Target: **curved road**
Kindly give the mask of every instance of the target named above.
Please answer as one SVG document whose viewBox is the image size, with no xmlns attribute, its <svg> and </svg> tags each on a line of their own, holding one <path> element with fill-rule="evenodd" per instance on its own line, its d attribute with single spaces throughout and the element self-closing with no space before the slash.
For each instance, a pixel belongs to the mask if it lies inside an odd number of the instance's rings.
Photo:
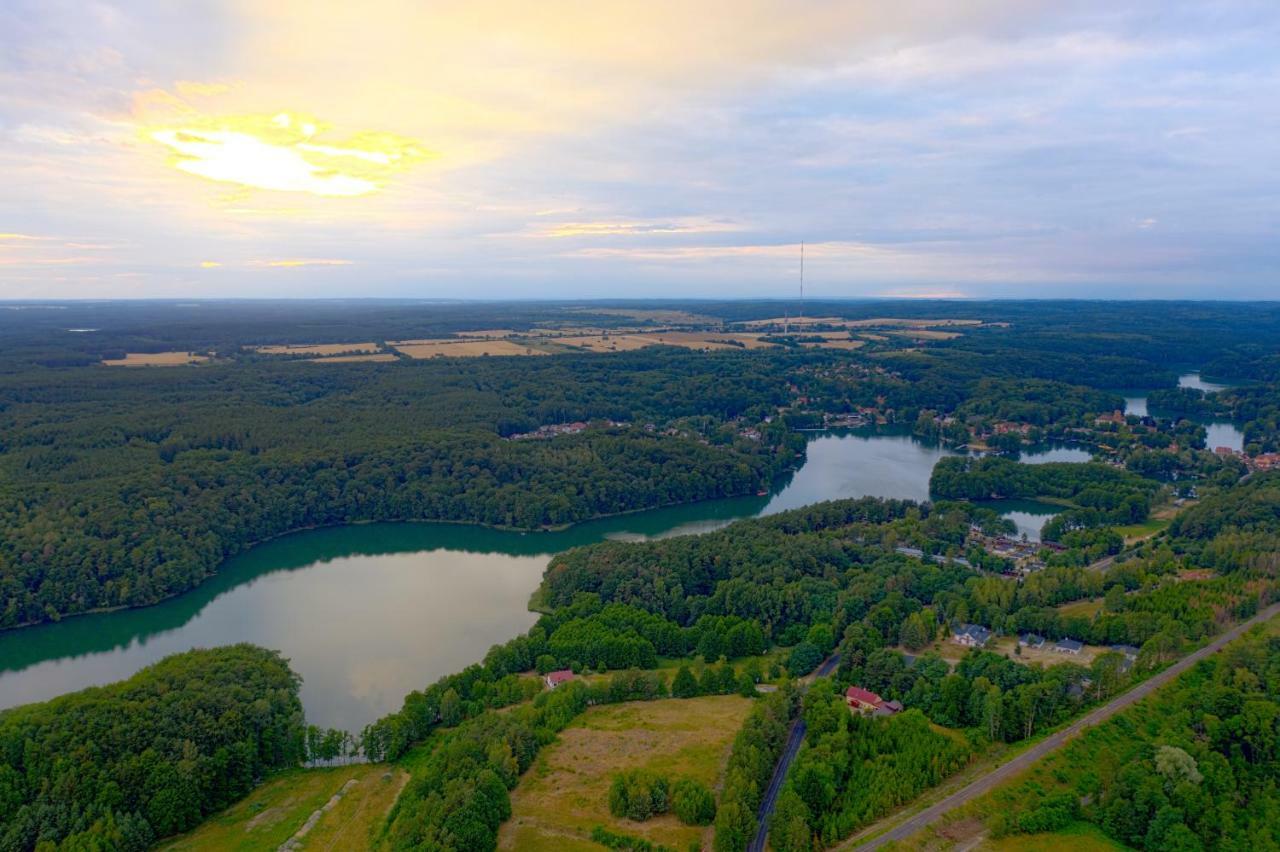
<svg viewBox="0 0 1280 852">
<path fill-rule="evenodd" d="M 952 810 L 986 793 L 1008 779 L 1026 770 L 1045 755 L 1059 748 L 1081 731 L 1100 723 L 1152 693 L 1200 661 L 1213 654 L 1251 628 L 1280 614 L 1280 603 L 1276 603 L 1231 629 L 1200 649 L 1183 658 L 1158 674 L 1093 711 L 1068 727 L 1046 738 L 1035 746 L 885 833 L 856 847 L 858 851 L 877 849 L 887 843 L 902 840 L 914 834 Z M 752 849 L 764 849 L 753 845 Z"/>
<path fill-rule="evenodd" d="M 789 768 L 795 757 L 806 733 L 806 725 L 802 718 L 798 718 L 790 728 L 787 741 L 761 802 L 757 817 L 758 825 L 756 834 L 747 847 L 748 852 L 764 852 L 768 833 L 768 821 L 776 804 L 776 800 Z M 830 675 L 840 660 L 836 653 L 824 661 L 809 678 L 824 677 Z"/>
</svg>

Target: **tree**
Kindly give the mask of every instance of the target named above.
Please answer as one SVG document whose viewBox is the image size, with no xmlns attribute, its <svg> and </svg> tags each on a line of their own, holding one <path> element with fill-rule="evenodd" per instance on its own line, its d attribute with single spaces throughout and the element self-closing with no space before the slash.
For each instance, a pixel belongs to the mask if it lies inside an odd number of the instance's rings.
<svg viewBox="0 0 1280 852">
<path fill-rule="evenodd" d="M 709 789 L 694 779 L 684 778 L 673 783 L 671 796 L 672 810 L 681 821 L 690 825 L 709 825 L 716 817 L 716 805 L 714 796 Z"/>
<path fill-rule="evenodd" d="M 772 848 L 778 852 L 808 852 L 813 848 L 812 833 L 809 824 L 811 817 L 809 810 L 795 790 L 788 786 L 779 794 L 774 813 L 770 820 L 769 841 Z"/>
<path fill-rule="evenodd" d="M 1204 779 L 1197 767 L 1196 760 L 1184 750 L 1175 746 L 1162 745 L 1157 748 L 1154 760 L 1157 771 L 1164 777 L 1170 788 L 1184 782 L 1198 784 Z"/>
<path fill-rule="evenodd" d="M 450 688 L 444 692 L 441 698 L 440 706 L 441 724 L 447 727 L 457 726 L 461 720 L 463 711 L 461 700 L 457 690 Z"/>
<path fill-rule="evenodd" d="M 914 651 L 922 649 L 931 643 L 933 638 L 930 624 L 926 623 L 924 617 L 919 612 L 911 614 L 904 620 L 900 630 L 899 638 L 902 645 L 908 649 Z"/>
<path fill-rule="evenodd" d="M 792 651 L 787 663 L 787 667 L 792 676 L 802 676 L 814 671 L 823 660 L 824 656 L 821 650 L 813 644 L 806 641 L 797 645 Z"/>
<path fill-rule="evenodd" d="M 681 665 L 672 683 L 671 690 L 672 698 L 692 698 L 700 694 L 699 686 L 697 680 L 686 665 Z"/>
</svg>

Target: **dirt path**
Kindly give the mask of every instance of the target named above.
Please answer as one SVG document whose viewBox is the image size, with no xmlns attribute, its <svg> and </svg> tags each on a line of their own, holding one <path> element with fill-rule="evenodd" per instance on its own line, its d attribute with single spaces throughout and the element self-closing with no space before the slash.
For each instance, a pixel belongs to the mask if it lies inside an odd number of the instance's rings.
<svg viewBox="0 0 1280 852">
<path fill-rule="evenodd" d="M 856 847 L 860 851 L 877 849 L 888 843 L 905 839 L 933 823 L 949 812 L 985 794 L 1003 782 L 1025 771 L 1046 755 L 1058 749 L 1077 734 L 1110 718 L 1122 710 L 1143 699 L 1199 662 L 1241 636 L 1247 630 L 1280 614 L 1280 603 L 1272 605 L 1248 620 L 1229 630 L 1202 648 L 1190 654 L 1141 684 L 1091 712 L 1066 728 L 1053 734 L 998 768 L 877 837 Z"/>
</svg>

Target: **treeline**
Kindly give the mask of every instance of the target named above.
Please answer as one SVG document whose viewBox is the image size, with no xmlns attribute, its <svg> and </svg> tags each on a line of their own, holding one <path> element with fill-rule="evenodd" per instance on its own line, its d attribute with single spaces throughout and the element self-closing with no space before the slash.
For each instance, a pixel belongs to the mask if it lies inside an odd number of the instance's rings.
<svg viewBox="0 0 1280 852">
<path fill-rule="evenodd" d="M 0 849 L 31 850 L 49 844 L 72 849 L 144 850 L 161 838 L 190 829 L 209 815 L 244 797 L 268 770 L 298 765 L 304 756 L 303 713 L 298 697 L 299 679 L 277 653 L 243 644 L 170 656 L 120 683 L 83 690 L 44 703 L 27 705 L 0 713 Z"/>
<path fill-rule="evenodd" d="M 860 828 L 911 800 L 966 765 L 973 750 L 960 736 L 937 732 L 919 712 L 910 710 L 892 717 L 872 717 L 851 713 L 842 696 L 833 689 L 831 681 L 819 680 L 803 699 L 806 738 L 779 798 L 769 831 L 770 846 L 778 852 L 807 852 L 816 846 L 830 847 Z"/>
<path fill-rule="evenodd" d="M 1280 639 L 1257 632 L 1198 664 L 1150 697 L 1070 742 L 1033 780 L 998 789 L 987 802 L 988 824 L 995 834 L 1052 832 L 1076 820 L 1086 820 L 1123 845 L 1144 850 L 1268 848 L 1280 847 L 1280 795 L 1276 783 L 1276 720 L 1280 715 Z"/>
<path fill-rule="evenodd" d="M 660 616 L 628 605 L 602 603 L 597 594 L 580 593 L 571 604 L 544 615 L 527 633 L 490 649 L 483 661 L 406 696 L 402 709 L 368 725 L 361 734 L 364 753 L 372 760 L 395 760 L 439 726 L 451 727 L 490 710 L 526 701 L 542 691 L 542 679 L 522 675 L 533 669 L 541 675 L 560 668 L 581 672 L 614 670 L 618 673 L 608 682 L 591 686 L 590 700 L 595 703 L 715 694 L 755 695 L 754 686 L 766 676 L 756 660 L 749 660 L 740 671 L 724 659 L 759 655 L 768 647 L 759 623 L 736 617 L 704 616 L 688 628 Z M 670 686 L 661 675 L 629 671 L 656 667 L 658 655 L 683 657 L 693 653 L 703 656 L 702 672 L 696 678 L 687 666 L 681 666 Z"/>
<path fill-rule="evenodd" d="M 716 816 L 713 848 L 718 852 L 741 852 L 754 837 L 758 827 L 757 813 L 775 767 L 786 744 L 791 724 L 799 709 L 799 694 L 789 682 L 777 691 L 767 695 L 754 706 L 734 740 L 726 769 L 725 780 Z"/>
<path fill-rule="evenodd" d="M 1227 407 L 1232 420 L 1243 424 L 1244 448 L 1249 454 L 1280 452 L 1280 376 L 1273 376 L 1267 384 L 1229 390 L 1216 395 Z"/>
<path fill-rule="evenodd" d="M 0 493 L 0 628 L 103 608 L 150 604 L 186 590 L 210 576 L 225 559 L 255 543 L 294 529 L 364 521 L 420 520 L 463 521 L 530 529 L 571 523 L 606 514 L 756 492 L 794 462 L 794 453 L 744 442 L 739 446 L 708 446 L 691 439 L 600 431 L 544 442 L 508 442 L 489 435 L 439 433 L 398 447 L 290 454 L 210 450 L 188 452 L 132 481 L 107 478 L 65 487 L 45 485 L 21 489 L 11 481 Z"/>
<path fill-rule="evenodd" d="M 1148 517 L 1153 496 L 1160 486 L 1157 482 L 1099 463 L 1067 463 L 1023 464 L 1001 457 L 943 457 L 935 466 L 930 479 L 930 492 L 937 497 L 951 499 L 1057 498 L 1069 501 L 1074 505 L 1047 522 L 1043 536 L 1052 541 L 1070 530 L 1108 525 L 1123 525 L 1141 522 Z"/>
<path fill-rule="evenodd" d="M 541 749 L 589 706 L 628 701 L 661 699 L 672 695 L 661 672 L 631 671 L 616 672 L 610 679 L 590 684 L 579 680 L 570 681 L 503 712 L 486 710 L 468 719 L 437 719 L 437 724 L 449 727 L 424 745 L 430 756 L 415 761 L 411 780 L 393 807 L 379 836 L 379 842 L 393 849 L 431 849 L 454 850 L 494 849 L 498 828 L 511 814 L 509 794 Z M 705 790 L 678 783 L 670 792 L 676 797 L 662 802 L 665 807 L 676 805 L 692 820 L 708 821 Z M 638 800 L 634 812 L 636 819 L 646 810 Z M 652 816 L 653 797 L 646 803 Z"/>
</svg>

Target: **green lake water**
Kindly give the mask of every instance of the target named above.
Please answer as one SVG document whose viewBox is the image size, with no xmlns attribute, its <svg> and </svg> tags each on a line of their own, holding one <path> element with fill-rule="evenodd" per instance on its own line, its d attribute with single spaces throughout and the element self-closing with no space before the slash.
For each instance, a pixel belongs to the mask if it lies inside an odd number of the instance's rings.
<svg viewBox="0 0 1280 852">
<path fill-rule="evenodd" d="M 738 519 L 781 511 L 831 499 L 866 496 L 927 500 L 931 467 L 948 451 L 899 431 L 814 433 L 804 465 L 764 496 L 711 501 L 585 523 L 561 532 L 523 533 L 456 524 L 375 524 L 306 531 L 275 539 L 228 561 L 217 576 L 189 593 L 153 607 L 71 618 L 59 623 L 0 633 L 0 708 L 51 698 L 69 691 L 122 679 L 166 655 L 194 648 L 245 641 L 280 650 L 303 678 L 302 697 L 309 722 L 355 730 L 400 705 L 405 694 L 481 659 L 489 647 L 520 634 L 537 619 L 526 607 L 552 555 L 567 548 L 611 538 L 631 540 L 704 532 Z M 1045 518 L 1038 515 L 1018 525 L 1039 527 Z M 1007 507 L 1030 515 L 1027 506 Z"/>
</svg>

